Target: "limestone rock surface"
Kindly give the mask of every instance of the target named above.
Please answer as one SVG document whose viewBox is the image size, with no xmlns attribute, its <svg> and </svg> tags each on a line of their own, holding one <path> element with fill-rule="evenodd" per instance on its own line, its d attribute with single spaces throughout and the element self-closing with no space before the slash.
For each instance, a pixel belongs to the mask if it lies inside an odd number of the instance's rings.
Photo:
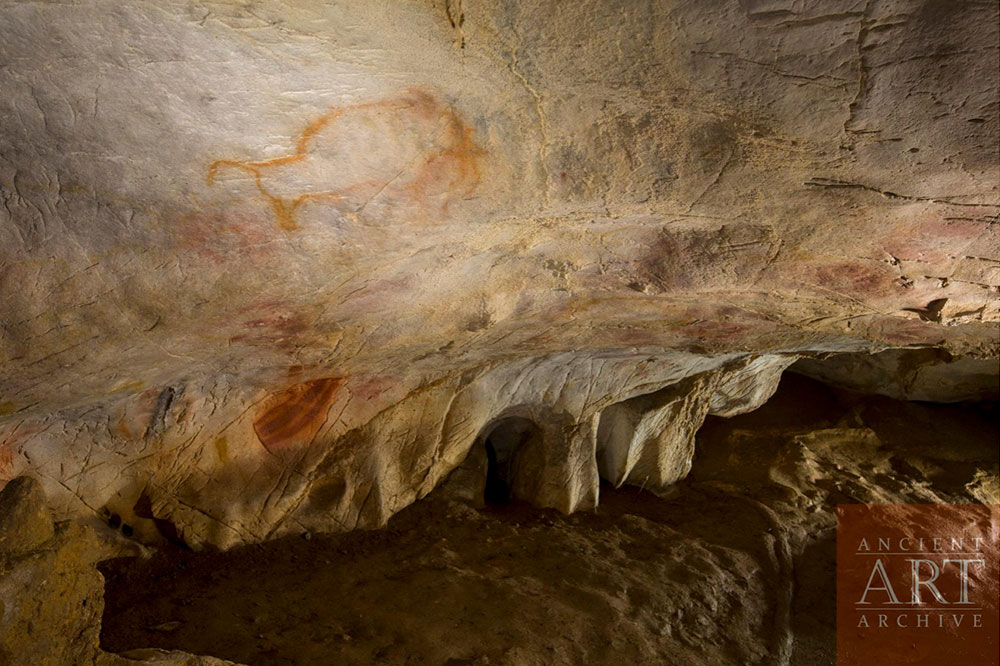
<svg viewBox="0 0 1000 666">
<path fill-rule="evenodd" d="M 281 539 L 223 552 L 161 552 L 148 559 L 118 559 L 101 566 L 107 580 L 107 610 L 102 638 L 110 650 L 149 645 L 211 654 L 246 663 L 340 664 L 350 666 L 425 664 L 604 666 L 833 666 L 836 662 L 836 567 L 837 505 L 897 503 L 902 525 L 927 518 L 926 504 L 995 504 L 972 508 L 979 518 L 963 528 L 964 536 L 982 535 L 995 562 L 998 545 L 991 537 L 1000 522 L 995 492 L 1000 479 L 997 411 L 980 406 L 915 403 L 838 391 L 790 372 L 772 398 L 758 410 L 729 418 L 709 416 L 698 433 L 694 465 L 688 476 L 656 496 L 641 486 L 604 487 L 598 509 L 569 515 L 520 504 L 478 510 L 441 493 L 452 483 L 398 513 L 382 529 Z M 1000 600 L 974 591 L 988 576 L 984 570 L 969 588 L 986 608 Z M 149 631 L 166 622 L 180 623 L 174 631 Z M 954 521 L 939 533 L 955 533 Z"/>
<path fill-rule="evenodd" d="M 57 519 L 97 516 L 141 542 L 229 546 L 305 531 L 375 526 L 446 479 L 499 419 L 527 418 L 543 432 L 521 491 L 542 505 L 570 510 L 598 503 L 598 440 L 611 481 L 666 483 L 683 475 L 693 431 L 705 413 L 737 413 L 763 398 L 795 357 L 930 348 L 995 369 L 1000 355 L 1000 165 L 998 161 L 998 6 L 941 0 L 712 0 L 708 2 L 435 0 L 45 3 L 5 0 L 0 13 L 0 481 L 27 474 L 42 482 Z"/>
<path fill-rule="evenodd" d="M 826 359 L 802 359 L 794 365 L 793 370 L 832 385 L 904 399 L 938 402 L 996 401 L 1000 392 L 997 370 L 1000 362 L 994 359 L 954 358 L 946 352 L 933 349 L 912 349 L 908 350 L 890 350 L 875 354 L 845 354 Z"/>
<path fill-rule="evenodd" d="M 17 557 L 36 549 L 54 536 L 53 518 L 46 504 L 44 494 L 39 483 L 30 477 L 19 477 L 6 483 L 0 492 L 0 551 L 7 557 Z"/>
<path fill-rule="evenodd" d="M 0 492 L 0 666 L 138 666 L 142 664 L 157 664 L 161 666 L 238 666 L 229 661 L 166 650 L 138 650 L 119 655 L 103 652 L 98 646 L 101 616 L 104 605 L 104 583 L 95 563 L 106 555 L 92 531 L 78 523 L 72 522 L 54 526 L 46 508 L 44 496 L 35 480 L 20 477 L 7 483 Z"/>
</svg>

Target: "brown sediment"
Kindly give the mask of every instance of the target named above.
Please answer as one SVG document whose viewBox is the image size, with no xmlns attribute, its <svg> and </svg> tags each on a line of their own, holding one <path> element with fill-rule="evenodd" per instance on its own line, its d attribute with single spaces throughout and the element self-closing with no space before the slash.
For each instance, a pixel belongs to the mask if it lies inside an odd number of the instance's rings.
<svg viewBox="0 0 1000 666">
<path fill-rule="evenodd" d="M 228 441 L 227 436 L 223 435 L 216 438 L 214 442 L 214 446 L 220 463 L 224 465 L 229 462 Z"/>
</svg>

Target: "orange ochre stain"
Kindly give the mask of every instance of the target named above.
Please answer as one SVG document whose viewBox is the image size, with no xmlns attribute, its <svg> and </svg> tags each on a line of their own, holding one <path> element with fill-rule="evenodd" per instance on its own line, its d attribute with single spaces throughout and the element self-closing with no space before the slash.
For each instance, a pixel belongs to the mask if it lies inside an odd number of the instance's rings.
<svg viewBox="0 0 1000 666">
<path fill-rule="evenodd" d="M 317 433 L 325 420 L 327 412 L 339 388 L 344 380 L 340 377 L 319 379 L 298 384 L 270 397 L 258 414 L 253 424 L 255 432 L 262 445 L 273 454 L 307 445 Z"/>
<path fill-rule="evenodd" d="M 269 202 L 279 226 L 286 231 L 298 229 L 295 213 L 305 202 L 316 201 L 334 204 L 344 201 L 355 195 L 367 202 L 377 196 L 408 171 L 410 178 L 400 182 L 402 192 L 423 207 L 435 186 L 451 193 L 463 187 L 467 195 L 481 180 L 479 161 L 485 153 L 474 140 L 474 130 L 466 125 L 451 107 L 444 105 L 427 92 L 411 89 L 394 98 L 342 107 L 335 107 L 307 125 L 300 133 L 292 154 L 261 161 L 217 160 L 209 165 L 206 179 L 209 186 L 213 185 L 221 168 L 226 167 L 241 170 L 253 176 L 257 190 Z M 349 112 L 376 113 L 387 112 L 400 113 L 397 130 L 402 135 L 410 125 L 434 130 L 433 145 L 423 151 L 421 160 L 403 166 L 402 170 L 385 181 L 366 180 L 328 191 L 304 193 L 294 197 L 281 197 L 264 183 L 263 175 L 268 169 L 302 162 L 312 155 L 317 137 L 321 132 Z M 447 202 L 441 205 L 443 212 L 447 212 Z"/>
<path fill-rule="evenodd" d="M 16 455 L 23 451 L 23 444 L 36 435 L 45 431 L 46 427 L 36 424 L 26 426 L 19 422 L 0 426 L 0 483 L 13 477 L 13 463 Z"/>
<path fill-rule="evenodd" d="M 223 435 L 216 438 L 214 442 L 214 446 L 216 450 L 219 462 L 223 464 L 229 463 L 228 442 L 227 436 Z"/>
</svg>

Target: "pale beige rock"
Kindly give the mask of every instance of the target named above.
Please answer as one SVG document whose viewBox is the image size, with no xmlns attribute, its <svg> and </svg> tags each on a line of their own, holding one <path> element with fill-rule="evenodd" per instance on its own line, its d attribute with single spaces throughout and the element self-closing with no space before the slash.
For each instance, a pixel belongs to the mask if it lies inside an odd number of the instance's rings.
<svg viewBox="0 0 1000 666">
<path fill-rule="evenodd" d="M 602 413 L 597 445 L 597 460 L 603 476 L 616 486 L 628 483 L 653 490 L 663 489 L 685 476 L 691 468 L 694 455 L 694 436 L 708 411 L 709 401 L 705 395 L 706 378 L 697 378 L 683 384 L 613 405 Z"/>
</svg>

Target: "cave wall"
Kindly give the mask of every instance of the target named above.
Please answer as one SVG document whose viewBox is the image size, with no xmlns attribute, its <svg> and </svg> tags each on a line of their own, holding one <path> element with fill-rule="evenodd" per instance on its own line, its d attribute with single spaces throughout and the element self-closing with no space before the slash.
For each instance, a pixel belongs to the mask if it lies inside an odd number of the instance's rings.
<svg viewBox="0 0 1000 666">
<path fill-rule="evenodd" d="M 767 397 L 782 369 L 798 356 L 931 348 L 948 354 L 942 377 L 971 363 L 997 368 L 1000 270 L 998 131 L 998 10 L 995 4 L 933 0 L 838 0 L 807 5 L 789 0 L 717 0 L 705 3 L 485 1 L 120 3 L 90 0 L 74 5 L 8 2 L 0 10 L 0 481 L 25 473 L 41 480 L 57 516 L 119 516 L 143 539 L 159 539 L 167 525 L 189 544 L 233 545 L 293 531 L 374 526 L 448 477 L 492 419 L 519 412 L 547 429 L 537 502 L 571 511 L 597 502 L 599 423 L 616 412 L 637 431 L 614 436 L 624 461 L 613 482 L 677 478 L 700 418 L 748 409 Z"/>
</svg>

